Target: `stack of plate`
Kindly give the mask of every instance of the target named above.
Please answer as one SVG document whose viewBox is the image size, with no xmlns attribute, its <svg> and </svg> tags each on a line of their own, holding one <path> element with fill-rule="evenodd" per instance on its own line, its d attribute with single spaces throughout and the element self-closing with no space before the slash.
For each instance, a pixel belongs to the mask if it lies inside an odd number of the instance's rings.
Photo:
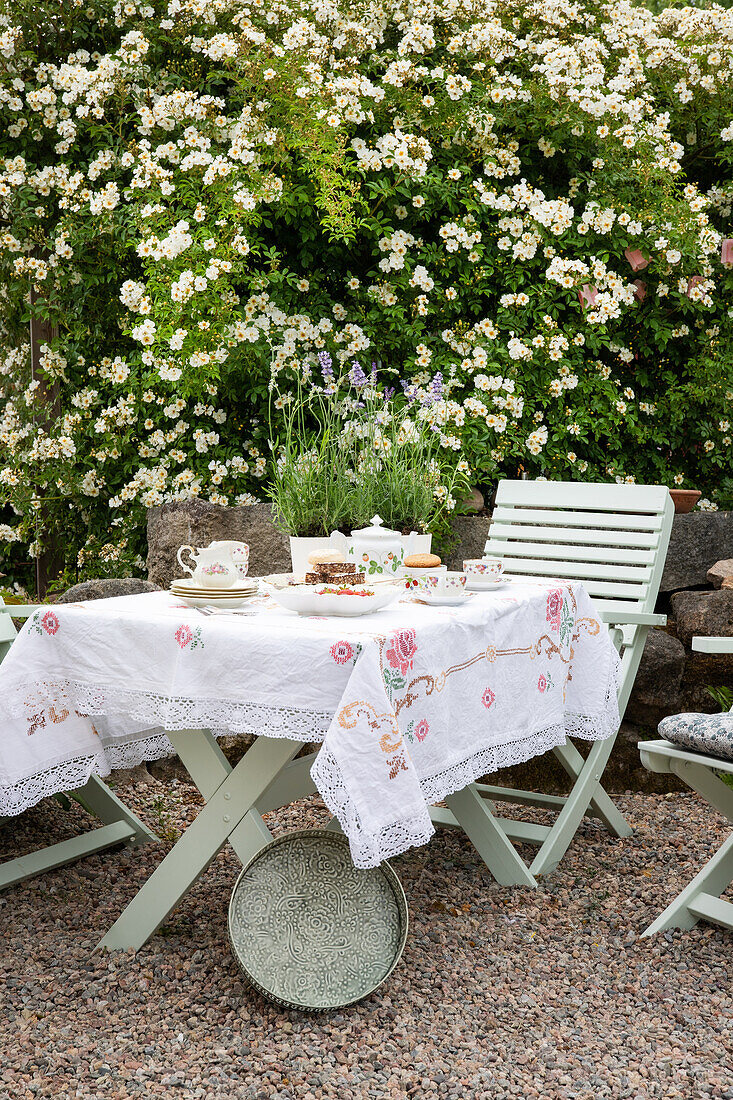
<svg viewBox="0 0 733 1100">
<path fill-rule="evenodd" d="M 193 579 L 181 579 L 173 581 L 171 585 L 170 593 L 191 607 L 204 607 L 233 608 L 238 607 L 247 600 L 257 595 L 258 591 L 258 580 L 243 578 L 237 586 L 225 588 L 205 587 L 198 584 Z"/>
</svg>

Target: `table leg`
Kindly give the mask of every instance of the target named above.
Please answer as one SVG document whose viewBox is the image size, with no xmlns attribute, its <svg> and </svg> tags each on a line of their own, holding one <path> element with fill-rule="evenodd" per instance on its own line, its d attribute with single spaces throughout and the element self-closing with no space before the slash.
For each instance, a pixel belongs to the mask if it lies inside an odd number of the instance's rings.
<svg viewBox="0 0 733 1100">
<path fill-rule="evenodd" d="M 171 731 L 168 735 L 179 757 L 207 803 L 233 769 L 216 739 L 208 729 Z M 227 839 L 244 866 L 264 845 L 273 839 L 258 810 L 254 807 L 245 816 L 242 821 Z"/>
<path fill-rule="evenodd" d="M 251 820 L 244 826 L 244 820 L 284 767 L 301 748 L 301 743 L 294 740 L 260 737 L 240 762 L 215 789 L 210 799 L 162 862 L 129 904 L 98 946 L 110 949 L 138 949 L 143 946 L 213 860 L 223 845 L 236 831 L 240 840 L 252 840 Z M 174 733 L 174 741 L 183 739 Z"/>
</svg>

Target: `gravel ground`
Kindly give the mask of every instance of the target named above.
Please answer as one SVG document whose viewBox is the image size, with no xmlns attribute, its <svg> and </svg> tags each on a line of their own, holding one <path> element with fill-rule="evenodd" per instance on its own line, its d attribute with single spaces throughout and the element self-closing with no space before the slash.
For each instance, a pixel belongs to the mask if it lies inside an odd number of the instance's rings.
<svg viewBox="0 0 733 1100">
<path fill-rule="evenodd" d="M 535 1098 L 733 1098 L 732 934 L 706 925 L 641 941 L 638 935 L 719 845 L 728 830 L 693 794 L 627 795 L 618 800 L 636 830 L 630 840 L 613 840 L 592 822 L 584 826 L 560 868 L 536 891 L 496 886 L 463 836 L 441 830 L 431 844 L 393 861 L 411 905 L 411 929 L 403 959 L 387 985 L 365 1002 L 341 1013 L 316 1017 L 280 1011 L 245 987 L 226 943 L 226 911 L 239 864 L 226 849 L 152 942 L 138 953 L 91 954 L 94 945 L 161 858 L 163 847 L 107 852 L 0 894 L 0 1099 L 49 1097 L 120 1098 L 338 1098 L 446 1097 Z M 170 839 L 198 812 L 198 793 L 185 783 L 126 786 L 123 795 L 156 831 Z M 85 815 L 48 802 L 0 828 L 0 859 L 71 834 Z M 319 799 L 310 799 L 269 817 L 273 832 L 323 824 L 327 815 Z"/>
</svg>

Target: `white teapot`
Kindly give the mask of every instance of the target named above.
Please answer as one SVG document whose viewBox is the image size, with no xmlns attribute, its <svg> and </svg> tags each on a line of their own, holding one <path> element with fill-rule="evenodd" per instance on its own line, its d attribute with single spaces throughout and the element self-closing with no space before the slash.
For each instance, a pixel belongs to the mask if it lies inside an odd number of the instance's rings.
<svg viewBox="0 0 733 1100">
<path fill-rule="evenodd" d="M 403 565 L 404 557 L 412 552 L 417 535 L 414 531 L 404 538 L 399 532 L 384 528 L 382 519 L 377 515 L 372 518 L 371 526 L 358 530 L 352 531 L 350 540 L 340 532 L 334 531 L 331 535 L 331 542 L 334 547 L 357 564 L 358 571 L 363 571 L 372 576 L 378 575 L 397 576 Z"/>
<path fill-rule="evenodd" d="M 206 548 L 195 548 L 185 544 L 180 548 L 177 555 L 178 561 L 182 568 L 189 573 L 197 584 L 206 588 L 230 588 L 240 584 L 247 573 L 249 561 L 249 545 L 236 541 L 214 541 Z M 184 551 L 188 551 L 195 568 L 191 568 L 182 558 Z"/>
</svg>

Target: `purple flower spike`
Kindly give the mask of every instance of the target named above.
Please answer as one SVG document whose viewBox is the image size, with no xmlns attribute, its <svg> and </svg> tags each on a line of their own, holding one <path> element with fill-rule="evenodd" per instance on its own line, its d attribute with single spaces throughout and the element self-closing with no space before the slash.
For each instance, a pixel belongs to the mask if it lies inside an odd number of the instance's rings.
<svg viewBox="0 0 733 1100">
<path fill-rule="evenodd" d="M 395 388 L 388 388 L 383 391 L 383 397 L 385 402 L 390 400 L 394 396 L 395 392 Z"/>
<path fill-rule="evenodd" d="M 434 400 L 438 400 L 442 397 L 443 391 L 443 375 L 439 370 L 435 375 L 430 385 L 430 387 Z"/>
<path fill-rule="evenodd" d="M 377 367 L 376 362 L 373 361 L 371 365 L 370 380 L 371 384 L 375 386 L 377 379 Z"/>
<path fill-rule="evenodd" d="M 323 350 L 319 352 L 317 357 L 319 362 L 324 380 L 327 382 L 334 378 L 334 374 L 332 364 L 332 359 L 330 355 L 327 351 Z"/>
<path fill-rule="evenodd" d="M 355 387 L 360 388 L 364 386 L 367 381 L 367 377 L 359 363 L 355 361 L 352 366 L 350 373 L 350 380 Z"/>
</svg>

